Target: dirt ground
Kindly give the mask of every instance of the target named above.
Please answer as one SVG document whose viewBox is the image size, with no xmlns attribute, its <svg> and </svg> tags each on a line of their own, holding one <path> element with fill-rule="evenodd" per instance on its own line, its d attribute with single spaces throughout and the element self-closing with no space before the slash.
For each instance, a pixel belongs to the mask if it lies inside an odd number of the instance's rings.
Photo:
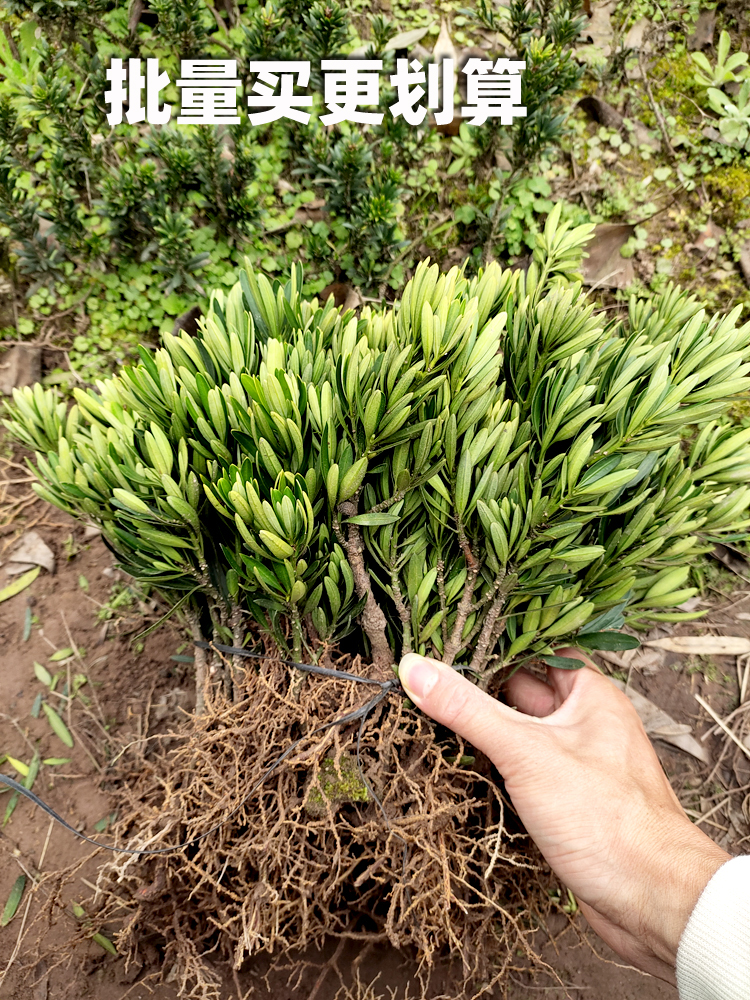
<svg viewBox="0 0 750 1000">
<path fill-rule="evenodd" d="M 35 527 L 56 554 L 55 574 L 43 572 L 29 589 L 0 604 L 0 752 L 29 763 L 36 747 L 42 757 L 70 757 L 70 764 L 43 766 L 33 789 L 80 831 L 107 839 L 96 828 L 112 811 L 108 787 L 107 762 L 127 743 L 157 729 L 163 732 L 192 707 L 190 665 L 179 660 L 185 637 L 169 625 L 136 642 L 135 635 L 157 617 L 154 607 L 112 598 L 128 584 L 113 568 L 112 557 L 98 537 L 85 538 L 84 527 L 39 503 L 28 509 L 22 528 Z M 20 872 L 41 877 L 86 861 L 57 897 L 52 898 L 54 880 L 43 877 L 35 893 L 27 890 L 14 918 L 0 932 L 0 999 L 5 1000 L 43 1000 L 96 997 L 100 1000 L 172 1000 L 178 996 L 154 946 L 149 967 L 126 970 L 123 961 L 90 940 L 59 956 L 67 961 L 55 968 L 51 955 L 84 920 L 72 908 L 89 895 L 103 853 L 76 839 L 24 799 L 0 832 L 0 910 Z M 551 1000 L 598 998 L 652 1000 L 677 997 L 673 988 L 625 966 L 586 930 L 584 918 L 559 911 L 551 914 L 547 930 L 537 934 L 537 946 L 560 979 L 519 971 L 504 991 L 495 991 L 490 997 L 523 1000 L 539 995 Z M 363 985 L 378 979 L 373 993 L 362 988 L 347 995 L 364 999 L 414 997 L 413 967 L 408 956 L 384 946 L 363 951 L 357 942 L 329 943 L 323 951 L 306 954 L 310 964 L 302 979 L 289 982 L 283 972 L 263 980 L 270 959 L 263 955 L 235 976 L 228 969 L 222 998 L 268 997 L 272 1000 L 327 1000 L 341 994 L 335 967 L 346 982 L 357 969 Z M 705 765 L 686 754 L 657 741 L 660 758 L 684 804 L 698 816 L 707 814 L 723 795 L 732 801 L 706 819 L 703 829 L 733 852 L 742 852 L 750 835 L 741 787 L 750 782 L 749 762 L 722 738 L 712 737 L 707 741 L 712 763 Z M 738 704 L 741 679 L 733 659 L 693 664 L 671 653 L 647 676 L 633 669 L 630 683 L 680 722 L 694 726 L 698 738 L 711 724 L 693 696 L 699 692 L 723 718 Z M 79 700 L 69 716 L 65 699 L 59 699 L 59 713 L 69 724 L 75 744 L 70 751 L 51 730 L 44 713 L 32 717 L 33 703 L 44 687 L 33 671 L 35 661 L 54 673 L 58 666 L 49 657 L 65 647 L 76 647 L 81 657 L 63 660 L 60 684 L 82 672 L 88 679 L 80 690 L 88 699 L 87 707 Z M 715 633 L 747 636 L 750 602 L 740 591 L 714 608 L 708 618 Z M 19 524 L 9 521 L 0 540 L 0 559 L 5 559 L 19 532 Z M 29 604 L 35 617 L 28 640 L 23 637 Z M 435 1000 L 441 995 L 439 969 L 433 979 Z M 11 795 L 0 793 L 0 817 Z M 0 588 L 6 584 L 4 569 L 0 569 Z M 5 761 L 4 773 L 16 774 Z"/>
</svg>

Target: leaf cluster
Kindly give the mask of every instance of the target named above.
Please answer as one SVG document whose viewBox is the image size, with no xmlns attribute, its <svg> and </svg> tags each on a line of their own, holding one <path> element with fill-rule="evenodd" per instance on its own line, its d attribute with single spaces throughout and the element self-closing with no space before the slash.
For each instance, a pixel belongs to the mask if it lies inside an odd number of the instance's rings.
<svg viewBox="0 0 750 1000">
<path fill-rule="evenodd" d="M 126 570 L 179 601 L 203 601 L 220 629 L 248 611 L 264 631 L 297 654 L 313 639 L 333 641 L 352 630 L 365 604 L 373 600 L 385 611 L 385 635 L 392 658 L 407 648 L 467 660 L 479 676 L 525 656 L 552 654 L 552 644 L 608 629 L 605 621 L 685 615 L 671 610 L 696 592 L 686 584 L 692 559 L 710 547 L 704 536 L 748 527 L 750 434 L 722 420 L 734 397 L 750 388 L 750 324 L 737 327 L 739 307 L 727 316 L 708 316 L 696 300 L 672 288 L 655 302 L 632 301 L 627 324 L 605 323 L 584 296 L 575 273 L 591 228 L 558 225 L 559 207 L 552 211 L 527 274 L 492 265 L 474 279 L 422 262 L 395 307 L 355 314 L 301 296 L 301 267 L 283 283 L 246 268 L 230 292 L 214 291 L 199 336 L 166 336 L 163 347 L 88 392 L 78 390 L 71 410 L 52 390 L 17 390 L 7 428 L 36 454 L 39 494 L 66 511 L 96 521 Z M 382 638 L 371 616 L 361 619 L 373 651 Z"/>
</svg>

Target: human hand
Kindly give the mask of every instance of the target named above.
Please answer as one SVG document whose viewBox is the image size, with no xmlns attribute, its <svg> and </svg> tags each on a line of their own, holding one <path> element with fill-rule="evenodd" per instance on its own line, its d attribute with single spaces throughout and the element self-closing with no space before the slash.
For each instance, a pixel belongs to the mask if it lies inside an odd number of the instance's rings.
<svg viewBox="0 0 750 1000">
<path fill-rule="evenodd" d="M 699 896 L 715 872 L 730 857 L 687 818 L 666 777 L 632 704 L 580 650 L 562 649 L 557 654 L 582 659 L 588 667 L 573 672 L 549 667 L 547 683 L 521 670 L 506 685 L 507 700 L 520 711 L 499 702 L 445 664 L 410 653 L 402 658 L 398 673 L 409 698 L 430 717 L 454 730 L 492 760 L 505 780 L 506 789 L 522 822 L 557 876 L 574 893 L 588 922 L 604 941 L 625 960 L 650 973 L 675 984 L 674 967 L 680 937 Z"/>
</svg>

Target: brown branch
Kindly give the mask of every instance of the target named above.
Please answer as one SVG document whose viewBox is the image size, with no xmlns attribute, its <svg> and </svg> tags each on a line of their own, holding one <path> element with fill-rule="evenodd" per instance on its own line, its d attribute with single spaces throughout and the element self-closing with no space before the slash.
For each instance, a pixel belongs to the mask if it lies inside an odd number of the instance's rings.
<svg viewBox="0 0 750 1000">
<path fill-rule="evenodd" d="M 219 13 L 214 6 L 210 3 L 207 4 L 209 10 L 213 16 L 216 21 L 217 25 L 225 34 L 228 33 L 228 29 L 227 25 Z"/>
<path fill-rule="evenodd" d="M 460 520 L 458 526 L 459 536 L 467 565 L 467 575 L 462 596 L 458 605 L 456 618 L 450 638 L 444 649 L 443 661 L 451 666 L 462 644 L 462 632 L 471 612 L 474 589 L 479 571 L 479 563 L 474 556 L 463 530 Z"/>
<path fill-rule="evenodd" d="M 8 43 L 13 59 L 20 62 L 20 54 L 12 34 L 12 32 L 9 24 L 5 20 L 2 24 L 2 29 Z"/>
<path fill-rule="evenodd" d="M 464 627 L 472 610 L 472 602 L 474 589 L 479 571 L 480 565 L 473 553 L 460 516 L 457 511 L 454 498 L 453 504 L 456 522 L 458 541 L 463 552 L 467 568 L 467 575 L 462 596 L 458 605 L 456 618 L 450 639 L 444 649 L 443 661 L 451 666 L 462 644 L 462 635 Z"/>
<path fill-rule="evenodd" d="M 495 580 L 491 588 L 486 592 L 485 596 L 473 604 L 469 613 L 477 613 L 488 604 L 495 599 L 498 592 L 503 585 L 506 571 L 503 571 L 503 575 Z M 479 616 L 478 619 L 469 635 L 464 639 L 464 645 L 469 647 L 475 638 L 483 628 L 484 622 Z M 505 620 L 503 619 L 500 628 L 501 631 Z M 498 631 L 497 625 L 494 632 Z"/>
<path fill-rule="evenodd" d="M 406 488 L 398 491 L 391 497 L 375 505 L 366 512 L 368 513 L 378 513 L 386 510 L 391 506 L 403 499 L 406 495 L 416 484 L 411 484 Z"/>
<path fill-rule="evenodd" d="M 515 583 L 517 578 L 514 573 L 504 579 L 503 584 L 486 617 L 470 664 L 470 669 L 480 674 L 486 666 L 488 649 L 490 649 L 493 635 L 509 591 Z"/>
<path fill-rule="evenodd" d="M 87 13 L 84 16 L 88 23 L 104 33 L 112 42 L 123 49 L 128 50 L 129 42 L 127 38 L 123 39 L 113 33 L 105 23 L 99 17 Z"/>
<path fill-rule="evenodd" d="M 448 642 L 447 621 L 447 602 L 445 588 L 444 563 L 442 559 L 438 559 L 436 567 L 437 569 L 437 584 L 441 610 L 442 614 L 441 625 L 441 633 L 443 648 L 444 650 Z"/>
<path fill-rule="evenodd" d="M 206 651 L 196 645 L 194 649 L 195 675 L 196 705 L 195 712 L 197 716 L 205 713 L 205 694 L 207 678 L 207 662 Z M 203 637 L 198 620 L 197 615 L 190 612 L 187 616 L 192 636 L 195 642 L 202 641 Z"/>
<path fill-rule="evenodd" d="M 487 591 L 485 595 L 479 600 L 474 603 L 471 608 L 472 613 L 480 611 L 484 607 L 493 600 L 502 585 L 507 571 L 503 570 L 502 575 L 496 578 L 491 589 Z"/>
<path fill-rule="evenodd" d="M 386 680 L 391 678 L 391 669 L 394 659 L 386 634 L 387 621 L 373 594 L 371 581 L 364 562 L 362 537 L 358 525 L 348 524 L 348 532 L 345 537 L 340 525 L 338 513 L 351 516 L 357 513 L 357 498 L 353 501 L 347 501 L 340 504 L 334 522 L 334 531 L 347 556 L 353 575 L 357 595 L 359 599 L 366 598 L 366 603 L 361 615 L 362 626 L 371 644 L 374 675 L 378 680 Z"/>
<path fill-rule="evenodd" d="M 393 601 L 402 624 L 402 646 L 401 655 L 412 651 L 412 642 L 411 621 L 409 613 L 406 607 L 400 587 L 398 576 L 398 570 L 394 567 L 390 567 L 390 575 Z"/>
<path fill-rule="evenodd" d="M 377 513 L 386 510 L 404 498 L 408 493 L 422 485 L 429 478 L 427 474 L 422 474 L 411 480 L 406 487 L 398 491 L 388 498 L 368 509 L 365 513 Z M 430 475 L 434 475 L 436 470 L 441 466 L 435 466 L 429 470 Z"/>
</svg>

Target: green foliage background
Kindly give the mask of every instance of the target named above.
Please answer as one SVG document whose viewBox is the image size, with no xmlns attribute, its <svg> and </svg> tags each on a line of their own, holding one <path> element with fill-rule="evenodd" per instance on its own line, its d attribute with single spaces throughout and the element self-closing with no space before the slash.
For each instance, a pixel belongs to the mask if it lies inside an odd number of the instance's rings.
<svg viewBox="0 0 750 1000">
<path fill-rule="evenodd" d="M 416 129 L 386 113 L 381 127 L 346 126 L 325 130 L 316 122 L 322 96 L 316 92 L 315 114 L 308 127 L 289 121 L 252 129 L 247 122 L 248 64 L 252 58 L 309 58 L 315 68 L 323 58 L 344 55 L 362 43 L 353 22 L 366 31 L 368 54 L 384 59 L 381 111 L 394 101 L 387 75 L 394 69 L 400 13 L 366 19 L 357 6 L 274 0 L 263 7 L 254 1 L 214 8 L 203 1 L 152 0 L 146 8 L 121 0 L 32 2 L 3 0 L 0 13 L 0 264 L 15 290 L 25 295 L 12 335 L 29 336 L 68 316 L 68 356 L 80 379 L 88 380 L 131 355 L 144 336 L 171 328 L 171 321 L 222 281 L 230 287 L 245 255 L 269 273 L 286 270 L 296 257 L 308 261 L 305 292 L 315 293 L 334 280 L 355 284 L 368 294 L 391 294 L 401 286 L 425 231 L 439 248 L 449 230 L 471 226 L 479 209 L 498 241 L 503 214 L 498 192 L 467 191 L 456 179 L 447 198 L 438 170 L 452 143 L 428 125 Z M 575 14 L 578 0 L 561 0 L 529 10 L 514 9 L 512 52 L 537 68 L 523 85 L 530 115 L 504 131 L 491 122 L 473 137 L 477 145 L 457 159 L 474 161 L 486 190 L 496 150 L 505 147 L 513 165 L 501 188 L 507 191 L 563 131 L 559 97 L 581 77 L 569 50 L 582 24 Z M 244 119 L 235 127 L 106 125 L 106 69 L 112 57 L 156 57 L 173 82 L 179 75 L 179 59 L 199 55 L 236 59 L 243 84 L 238 100 Z M 305 223 L 301 208 L 323 194 L 326 210 Z M 179 107 L 179 93 L 172 82 L 161 99 Z M 477 230 L 475 264 L 481 259 L 484 230 Z"/>
<path fill-rule="evenodd" d="M 621 1 L 610 14 L 614 34 L 607 57 L 585 39 L 590 26 L 577 0 L 539 0 L 462 8 L 457 0 L 415 10 L 404 0 L 394 0 L 388 13 L 371 15 L 364 0 L 327 4 L 305 0 L 219 0 L 215 5 L 203 0 L 95 0 L 1 0 L 0 19 L 0 266 L 12 298 L 0 319 L 5 338 L 50 336 L 69 361 L 46 378 L 64 385 L 90 381 L 133 355 L 138 343 L 170 328 L 175 317 L 195 304 L 207 305 L 206 289 L 233 284 L 245 255 L 268 274 L 285 273 L 296 259 L 305 262 L 305 293 L 315 294 L 336 280 L 376 298 L 392 298 L 427 253 L 444 265 L 468 258 L 469 274 L 495 257 L 507 259 L 530 252 L 549 210 L 560 201 L 568 221 L 639 221 L 624 254 L 654 257 L 637 271 L 636 292 L 661 290 L 672 276 L 710 296 L 714 307 L 738 300 L 737 266 L 743 245 L 740 224 L 750 210 L 747 62 L 739 48 L 743 17 L 722 10 L 714 50 L 690 53 L 685 42 L 697 19 L 696 4 Z M 459 53 L 481 42 L 488 52 L 526 59 L 523 99 L 530 113 L 511 127 L 461 125 L 457 135 L 440 134 L 427 121 L 417 129 L 386 113 L 381 127 L 299 125 L 286 121 L 264 127 L 194 127 L 106 126 L 105 71 L 111 57 L 156 57 L 175 81 L 181 57 L 237 58 L 241 83 L 240 108 L 249 90 L 248 64 L 252 58 L 323 58 L 357 51 L 384 59 L 381 111 L 393 102 L 387 81 L 403 31 L 414 29 L 429 53 L 443 18 Z M 629 45 L 629 31 L 641 18 L 649 23 L 651 94 L 631 76 L 640 54 Z M 623 126 L 592 125 L 575 105 L 580 97 L 594 93 L 624 110 Z M 722 270 L 696 264 L 690 249 L 708 218 L 718 220 L 724 233 L 708 237 L 707 256 L 721 260 Z M 664 198 L 679 204 L 665 233 Z M 177 107 L 180 95 L 172 83 L 163 98 Z M 592 169 L 597 180 L 580 182 L 580 172 Z"/>
</svg>

